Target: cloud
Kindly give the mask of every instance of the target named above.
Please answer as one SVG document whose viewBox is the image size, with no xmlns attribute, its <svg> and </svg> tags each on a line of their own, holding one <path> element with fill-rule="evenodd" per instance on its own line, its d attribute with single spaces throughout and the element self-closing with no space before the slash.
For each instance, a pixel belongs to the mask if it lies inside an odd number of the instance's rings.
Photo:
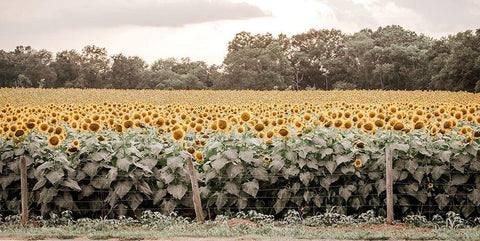
<svg viewBox="0 0 480 241">
<path fill-rule="evenodd" d="M 395 1 L 396 5 L 412 10 L 424 18 L 426 27 L 432 31 L 464 31 L 467 29 L 479 28 L 480 10 L 480 2 L 473 0 L 457 0 L 453 1 L 447 0 L 424 0 L 420 1 L 414 0 L 404 0 L 400 1 Z"/>
<path fill-rule="evenodd" d="M 186 25 L 224 20 L 238 20 L 269 16 L 258 7 L 247 3 L 235 3 L 224 0 L 139 0 L 135 1 L 93 0 L 76 1 L 68 0 L 48 0 L 44 1 L 28 0 L 6 1 L 0 3 L 0 24 L 3 34 L 41 32 L 55 32 L 67 29 L 78 28 L 104 28 L 128 25 L 155 27 L 181 27 Z"/>
<path fill-rule="evenodd" d="M 424 0 L 420 1 L 416 0 L 318 0 L 327 4 L 331 9 L 336 18 L 338 27 L 349 32 L 357 31 L 363 28 L 370 28 L 375 29 L 380 26 L 395 24 L 403 26 L 404 28 L 427 34 L 434 37 L 439 37 L 465 30 L 478 28 L 478 19 L 480 19 L 480 3 L 476 0 Z"/>
</svg>

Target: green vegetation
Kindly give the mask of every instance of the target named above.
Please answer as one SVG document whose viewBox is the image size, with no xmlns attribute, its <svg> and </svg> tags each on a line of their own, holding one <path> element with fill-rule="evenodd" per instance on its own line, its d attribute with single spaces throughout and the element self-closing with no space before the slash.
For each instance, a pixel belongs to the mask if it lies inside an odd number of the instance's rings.
<svg viewBox="0 0 480 241">
<path fill-rule="evenodd" d="M 454 211 L 465 217 L 478 216 L 480 203 L 479 178 L 480 164 L 478 157 L 480 138 L 463 143 L 465 136 L 452 132 L 446 135 L 432 136 L 419 129 L 407 133 L 377 130 L 375 135 L 356 130 L 314 128 L 287 138 L 275 137 L 273 143 L 254 137 L 252 133 L 220 132 L 211 134 L 196 163 L 202 200 L 208 217 L 231 211 L 254 209 L 262 213 L 280 215 L 287 209 L 300 210 L 305 217 L 329 210 L 334 206 L 340 207 L 339 212 L 346 214 L 360 213 L 375 208 L 384 216 L 385 204 L 385 146 L 394 148 L 394 187 L 396 214 L 401 217 L 411 214 Z M 34 131 L 27 134 L 21 142 L 0 138 L 1 172 L 0 184 L 3 190 L 0 204 L 2 209 L 17 213 L 19 209 L 20 185 L 18 170 L 18 157 L 23 156 L 27 158 L 31 208 L 41 215 L 71 210 L 76 217 L 108 216 L 113 217 L 125 215 L 138 217 L 143 210 L 161 210 L 164 214 L 176 210 L 185 215 L 192 210 L 189 180 L 184 159 L 190 156 L 181 141 L 158 135 L 156 128 L 132 129 L 122 134 L 110 131 L 99 133 L 79 132 L 67 128 L 66 140 L 61 143 L 51 143 L 47 141 L 48 135 Z M 187 146 L 193 145 L 197 134 L 188 131 L 183 140 Z M 69 150 L 72 140 L 77 140 L 80 144 L 74 154 Z"/>
<path fill-rule="evenodd" d="M 252 211 L 245 213 L 241 212 L 233 215 L 227 216 L 220 215 L 214 220 L 207 221 L 202 224 L 190 221 L 174 214 L 166 215 L 154 212 L 146 211 L 138 220 L 130 218 L 121 217 L 117 219 L 93 219 L 85 218 L 73 220 L 70 212 L 63 212 L 61 216 L 53 216 L 47 220 L 39 218 L 26 227 L 19 226 L 18 216 L 7 217 L 7 221 L 0 224 L 0 236 L 18 237 L 39 239 L 48 238 L 63 238 L 86 237 L 93 239 L 105 239 L 109 238 L 134 239 L 169 237 L 241 237 L 264 238 L 333 239 L 412 239 L 425 240 L 436 239 L 478 240 L 480 236 L 480 230 L 476 227 L 439 225 L 434 228 L 415 227 L 398 224 L 391 226 L 381 224 L 383 218 L 374 216 L 372 211 L 354 217 L 332 212 L 328 212 L 324 214 L 303 219 L 297 211 L 289 210 L 283 219 L 275 221 L 271 216 L 262 214 Z M 459 217 L 447 217 L 446 222 L 448 223 Z"/>
<path fill-rule="evenodd" d="M 346 34 L 337 29 L 325 30 L 313 30 L 288 37 L 282 34 L 275 36 L 269 33 L 255 35 L 245 32 L 238 33 L 228 45 L 228 52 L 221 66 L 207 64 L 201 61 L 192 61 L 188 58 L 176 59 L 160 59 L 149 66 L 145 61 L 136 56 L 126 56 L 122 54 L 108 56 L 105 49 L 95 46 L 86 46 L 80 53 L 74 50 L 64 50 L 54 55 L 46 50 L 35 50 L 29 46 L 18 46 L 15 50 L 8 52 L 0 49 L 0 87 L 46 87 L 50 88 L 65 87 L 89 88 L 150 89 L 253 89 L 257 90 L 288 89 L 375 89 L 402 90 L 426 89 L 435 90 L 448 90 L 476 92 L 480 91 L 480 30 L 460 32 L 437 40 L 393 25 L 378 28 L 377 30 L 365 29 L 353 34 Z"/>
</svg>

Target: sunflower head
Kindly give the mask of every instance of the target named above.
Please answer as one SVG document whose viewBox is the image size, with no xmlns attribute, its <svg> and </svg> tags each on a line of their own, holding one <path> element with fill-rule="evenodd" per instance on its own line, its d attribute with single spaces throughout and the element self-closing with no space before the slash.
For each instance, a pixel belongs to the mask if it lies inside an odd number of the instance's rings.
<svg viewBox="0 0 480 241">
<path fill-rule="evenodd" d="M 248 112 L 243 112 L 240 117 L 242 121 L 246 122 L 250 120 L 251 118 L 251 114 Z"/>
<path fill-rule="evenodd" d="M 71 155 L 76 153 L 78 152 L 78 148 L 73 146 L 73 147 L 68 148 L 67 147 L 66 152 Z"/>
<path fill-rule="evenodd" d="M 188 147 L 187 150 L 188 153 L 193 154 L 194 154 L 196 150 L 195 149 L 194 147 Z"/>
<path fill-rule="evenodd" d="M 60 145 L 61 141 L 59 137 L 60 136 L 54 135 L 53 135 L 49 137 L 47 141 L 48 145 L 52 147 L 58 147 Z"/>
<path fill-rule="evenodd" d="M 100 125 L 98 123 L 94 122 L 93 122 L 89 124 L 88 129 L 89 131 L 97 133 L 100 129 Z"/>
<path fill-rule="evenodd" d="M 203 162 L 204 161 L 204 157 L 202 152 L 198 151 L 195 151 L 193 155 L 195 159 L 199 162 Z"/>
<path fill-rule="evenodd" d="M 77 147 L 78 149 L 80 142 L 78 139 L 76 139 L 72 141 L 71 144 L 73 147 Z"/>
<path fill-rule="evenodd" d="M 361 159 L 356 159 L 354 162 L 354 166 L 358 168 L 363 166 L 363 163 Z"/>
<path fill-rule="evenodd" d="M 96 137 L 99 142 L 103 142 L 107 140 L 106 138 L 100 135 Z"/>
<path fill-rule="evenodd" d="M 270 157 L 265 156 L 264 158 L 263 156 L 263 160 L 265 163 L 269 163 L 271 161 Z"/>
<path fill-rule="evenodd" d="M 172 132 L 172 137 L 175 141 L 179 141 L 183 139 L 185 134 L 182 129 L 178 129 Z"/>
<path fill-rule="evenodd" d="M 20 129 L 19 129 L 14 132 L 14 136 L 17 138 L 24 136 L 26 134 L 24 130 Z"/>
</svg>

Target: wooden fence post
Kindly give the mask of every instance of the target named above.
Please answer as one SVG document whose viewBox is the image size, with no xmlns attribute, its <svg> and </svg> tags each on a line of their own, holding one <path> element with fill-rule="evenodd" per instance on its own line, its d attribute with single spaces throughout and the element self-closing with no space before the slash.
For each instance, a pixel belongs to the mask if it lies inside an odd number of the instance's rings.
<svg viewBox="0 0 480 241">
<path fill-rule="evenodd" d="M 21 207 L 22 211 L 21 216 L 21 223 L 25 225 L 28 221 L 29 220 L 28 215 L 28 189 L 27 176 L 27 172 L 26 161 L 24 156 L 20 156 L 20 165 L 21 185 Z"/>
<path fill-rule="evenodd" d="M 186 158 L 186 161 L 190 177 L 192 187 L 193 195 L 193 200 L 196 217 L 198 222 L 203 223 L 204 221 L 202 206 L 201 201 L 200 194 L 198 186 L 198 182 L 195 170 L 193 164 L 191 156 L 190 156 Z"/>
<path fill-rule="evenodd" d="M 385 152 L 386 150 L 386 190 L 387 218 L 387 224 L 393 224 L 394 216 L 394 210 L 393 189 L 393 171 L 392 150 L 390 147 L 386 147 Z"/>
</svg>

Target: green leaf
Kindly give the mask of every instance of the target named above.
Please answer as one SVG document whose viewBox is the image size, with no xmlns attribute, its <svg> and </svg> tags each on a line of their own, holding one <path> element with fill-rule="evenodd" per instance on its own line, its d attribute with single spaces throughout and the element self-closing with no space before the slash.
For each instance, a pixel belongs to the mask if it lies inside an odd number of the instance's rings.
<svg viewBox="0 0 480 241">
<path fill-rule="evenodd" d="M 168 185 L 167 190 L 167 192 L 171 194 L 174 198 L 179 199 L 181 199 L 185 194 L 187 190 L 187 188 L 185 185 L 181 184 L 176 184 L 178 185 Z"/>
<path fill-rule="evenodd" d="M 131 207 L 133 211 L 135 211 L 143 201 L 143 196 L 137 193 L 133 193 L 135 194 L 130 194 L 127 198 L 128 203 L 130 207 Z"/>
<path fill-rule="evenodd" d="M 342 166 L 340 169 L 341 172 L 345 175 L 349 175 L 355 173 L 356 170 L 354 165 L 349 165 L 347 166 Z"/>
<path fill-rule="evenodd" d="M 221 170 L 226 164 L 227 163 L 227 159 L 223 158 L 221 158 L 216 160 L 211 164 L 214 169 L 218 171 L 217 172 Z"/>
<path fill-rule="evenodd" d="M 183 158 L 179 156 L 174 156 L 176 157 L 169 157 L 167 160 L 167 167 L 172 168 L 170 169 L 174 170 L 178 168 L 182 168 L 183 166 Z"/>
<path fill-rule="evenodd" d="M 314 178 L 312 174 L 309 172 L 303 172 L 305 173 L 300 173 L 300 180 L 305 186 L 309 186 L 309 184 L 313 179 Z"/>
<path fill-rule="evenodd" d="M 409 150 L 410 146 L 406 144 L 396 143 L 394 143 L 390 145 L 390 148 L 392 148 L 392 150 L 397 150 L 401 151 L 406 152 Z"/>
<path fill-rule="evenodd" d="M 41 188 L 46 184 L 47 180 L 47 179 L 42 177 L 42 178 L 39 179 L 33 188 L 33 191 L 35 191 Z"/>
<path fill-rule="evenodd" d="M 160 189 L 156 191 L 153 198 L 153 204 L 156 205 L 166 196 L 167 192 L 165 189 Z"/>
<path fill-rule="evenodd" d="M 382 179 L 378 180 L 375 184 L 375 187 L 377 191 L 378 196 L 379 195 L 386 190 L 386 184 L 384 179 Z"/>
<path fill-rule="evenodd" d="M 452 176 L 451 183 L 449 184 L 454 185 L 460 185 L 465 184 L 468 180 L 470 176 L 468 175 L 459 174 L 455 174 L 453 175 Z"/>
<path fill-rule="evenodd" d="M 227 159 L 232 160 L 236 160 L 238 157 L 238 153 L 236 149 L 230 149 L 223 152 L 223 154 Z"/>
<path fill-rule="evenodd" d="M 256 167 L 251 170 L 251 173 L 254 178 L 258 180 L 266 181 L 270 180 L 268 178 L 268 174 L 264 167 Z"/>
<path fill-rule="evenodd" d="M 150 187 L 145 181 L 141 181 L 137 186 L 137 188 L 139 191 L 147 196 L 151 196 L 153 193 L 153 192 Z"/>
<path fill-rule="evenodd" d="M 353 158 L 353 153 L 350 153 L 346 155 L 336 155 L 334 158 L 335 163 L 336 161 L 337 166 L 342 164 L 343 163 L 350 162 Z"/>
<path fill-rule="evenodd" d="M 451 158 L 452 152 L 450 151 L 440 151 L 439 156 L 440 160 L 445 163 L 449 162 L 450 160 L 450 156 Z"/>
<path fill-rule="evenodd" d="M 241 151 L 239 154 L 239 158 L 245 162 L 247 163 L 251 163 L 253 160 L 254 155 L 253 151 L 247 150 L 249 151 Z"/>
<path fill-rule="evenodd" d="M 248 194 L 254 197 L 256 197 L 257 193 L 259 189 L 259 184 L 257 180 L 252 180 L 254 181 L 247 182 L 243 184 L 242 185 L 242 190 Z"/>
<path fill-rule="evenodd" d="M 337 162 L 333 161 L 327 161 L 326 163 L 325 161 L 325 166 L 330 173 L 331 175 L 334 172 L 337 167 Z"/>
<path fill-rule="evenodd" d="M 232 163 L 227 166 L 226 173 L 229 178 L 233 178 L 237 177 L 241 172 L 242 174 L 243 167 L 241 165 L 237 165 L 233 163 Z"/>
<path fill-rule="evenodd" d="M 414 174 L 418 167 L 419 167 L 418 162 L 418 160 L 416 159 L 411 159 L 407 161 L 405 167 L 408 171 L 410 174 Z"/>
<path fill-rule="evenodd" d="M 117 196 L 121 199 L 131 190 L 132 186 L 133 185 L 131 181 L 121 181 L 123 182 L 118 182 L 115 186 L 114 191 Z"/>
<path fill-rule="evenodd" d="M 110 187 L 111 181 L 104 177 L 100 176 L 95 176 L 90 182 L 91 185 L 97 189 L 109 189 Z"/>
<path fill-rule="evenodd" d="M 77 182 L 73 180 L 70 178 L 69 178 L 65 180 L 60 184 L 62 185 L 70 188 L 76 191 L 81 191 L 81 189 Z"/>
<path fill-rule="evenodd" d="M 139 160 L 139 164 L 140 164 L 148 168 L 149 171 L 151 171 L 156 165 L 158 161 L 155 159 L 144 159 L 140 161 Z M 168 160 L 167 161 L 168 163 Z"/>
<path fill-rule="evenodd" d="M 426 168 L 422 167 L 419 167 L 415 172 L 413 175 L 414 179 L 418 182 L 421 183 L 425 174 L 425 170 L 424 169 Z"/>
<path fill-rule="evenodd" d="M 224 188 L 227 192 L 228 193 L 232 194 L 238 197 L 240 192 L 239 184 L 238 186 L 236 183 L 232 182 L 226 182 Z"/>
<path fill-rule="evenodd" d="M 167 200 L 162 203 L 162 205 L 163 213 L 166 214 L 171 214 L 174 210 L 177 204 L 178 203 L 174 200 Z"/>
<path fill-rule="evenodd" d="M 51 183 L 54 185 L 63 178 L 64 174 L 63 170 L 55 170 L 57 171 L 52 171 L 48 173 L 45 175 L 46 177 L 49 181 Z"/>
<path fill-rule="evenodd" d="M 316 194 L 315 196 L 314 194 L 313 200 L 314 204 L 318 207 L 322 207 L 323 202 L 323 198 L 320 195 Z"/>
<path fill-rule="evenodd" d="M 87 162 L 82 169 L 82 171 L 86 173 L 88 176 L 92 177 L 96 176 L 99 166 L 100 165 L 96 162 Z"/>
<path fill-rule="evenodd" d="M 150 151 L 152 155 L 157 156 L 158 156 L 163 149 L 163 147 L 160 143 L 156 143 L 150 146 Z"/>
<path fill-rule="evenodd" d="M 131 157 L 125 157 L 127 158 L 122 158 L 117 160 L 117 168 L 121 170 L 126 172 L 128 171 L 130 166 L 132 163 Z"/>
<path fill-rule="evenodd" d="M 460 155 L 456 155 L 451 162 L 451 165 L 457 170 L 462 173 L 464 173 L 465 169 L 465 165 L 470 162 L 471 157 L 467 155 L 463 154 L 458 154 Z"/>
<path fill-rule="evenodd" d="M 275 173 L 277 173 L 285 166 L 285 162 L 282 157 L 278 155 L 274 155 L 272 158 L 272 162 L 271 160 L 270 165 L 271 170 Z"/>
<path fill-rule="evenodd" d="M 291 196 L 291 193 L 287 190 L 289 189 L 282 189 L 278 192 L 277 197 L 278 197 L 277 200 L 273 206 L 275 211 L 278 214 L 280 212 L 284 209 L 286 204 L 289 200 Z"/>
<path fill-rule="evenodd" d="M 432 178 L 435 182 L 437 180 L 444 174 L 448 171 L 448 168 L 444 165 L 440 165 L 442 166 L 435 166 L 433 167 L 431 172 Z"/>
<path fill-rule="evenodd" d="M 101 151 L 94 153 L 93 153 L 91 157 L 93 161 L 98 161 L 96 162 L 103 160 L 107 160 L 107 158 L 109 154 L 106 150 L 101 150 Z"/>
<path fill-rule="evenodd" d="M 321 156 L 321 160 L 322 159 L 326 156 L 333 154 L 333 149 L 331 148 L 324 148 L 326 149 L 322 149 L 320 152 Z"/>
<path fill-rule="evenodd" d="M 480 204 L 480 191 L 479 189 L 475 189 L 470 193 L 468 195 L 468 199 L 473 202 L 473 203 L 475 206 L 479 206 Z"/>
<path fill-rule="evenodd" d="M 214 196 L 216 196 L 216 199 L 215 203 L 218 210 L 222 209 L 222 208 L 227 202 L 227 200 L 226 195 L 220 192 L 216 192 L 215 194 L 214 192 Z"/>
<path fill-rule="evenodd" d="M 345 201 L 348 201 L 349 197 L 350 199 L 351 193 L 346 187 L 345 189 L 342 185 L 342 187 L 340 187 L 339 194 Z"/>
</svg>

